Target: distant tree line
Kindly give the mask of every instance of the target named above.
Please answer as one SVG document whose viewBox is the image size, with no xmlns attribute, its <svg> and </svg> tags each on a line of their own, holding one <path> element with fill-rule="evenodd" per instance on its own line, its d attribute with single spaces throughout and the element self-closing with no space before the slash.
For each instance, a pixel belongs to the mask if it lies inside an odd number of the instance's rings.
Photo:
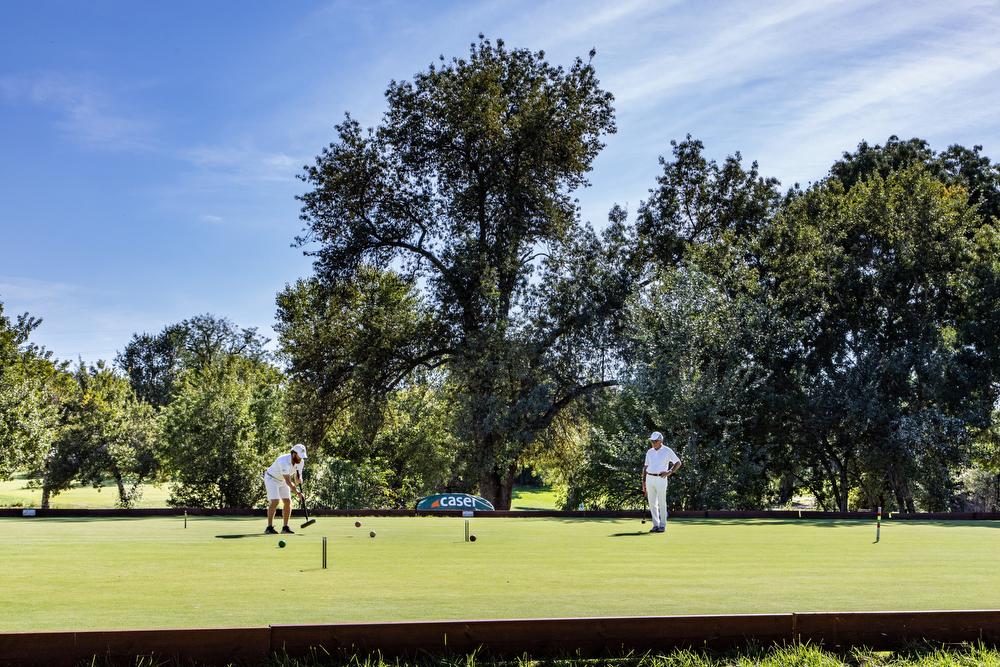
<svg viewBox="0 0 1000 667">
<path fill-rule="evenodd" d="M 301 247 L 314 258 L 314 271 L 277 294 L 276 351 L 255 331 L 208 314 L 134 337 L 113 362 L 71 367 L 29 341 L 40 320 L 0 315 L 0 476 L 29 471 L 47 501 L 74 481 L 98 485 L 113 479 L 123 507 L 134 503 L 144 483 L 170 481 L 175 505 L 224 507 L 255 505 L 263 499 L 260 472 L 272 456 L 298 440 L 311 448 L 308 484 L 319 504 L 336 507 L 404 507 L 440 489 L 476 492 L 508 508 L 515 479 L 529 469 L 560 490 L 565 507 L 628 508 L 642 506 L 638 476 L 649 430 L 661 430 L 686 463 L 671 487 L 671 502 L 686 509 L 782 507 L 805 495 L 826 509 L 999 510 L 1000 498 L 1000 169 L 977 147 L 953 146 L 938 153 L 921 139 L 862 143 L 813 184 L 784 189 L 737 153 L 718 163 L 691 137 L 672 143 L 646 199 L 632 212 L 616 205 L 597 229 L 581 219 L 575 195 L 615 126 L 612 95 L 601 88 L 590 56 L 562 67 L 549 64 L 544 55 L 480 38 L 466 57 L 442 61 L 386 90 L 387 110 L 378 126 L 366 129 L 349 116 L 336 127 L 336 138 L 303 172 Z"/>
</svg>

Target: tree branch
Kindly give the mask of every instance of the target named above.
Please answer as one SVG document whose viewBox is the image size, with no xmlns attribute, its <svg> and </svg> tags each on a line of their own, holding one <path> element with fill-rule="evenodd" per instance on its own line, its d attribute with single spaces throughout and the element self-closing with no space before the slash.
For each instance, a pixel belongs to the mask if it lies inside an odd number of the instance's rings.
<svg viewBox="0 0 1000 667">
<path fill-rule="evenodd" d="M 620 384 L 617 380 L 608 380 L 606 381 L 594 382 L 578 386 L 567 394 L 561 399 L 553 403 L 543 415 L 533 422 L 534 430 L 540 431 L 546 428 L 558 414 L 562 410 L 575 400 L 582 396 L 598 389 L 616 386 Z"/>
<path fill-rule="evenodd" d="M 429 352 L 414 359 L 408 360 L 406 367 L 397 373 L 394 379 L 386 384 L 386 389 L 390 391 L 394 390 L 405 378 L 419 366 L 424 366 L 430 370 L 439 367 L 448 361 L 447 356 L 459 354 L 457 350 L 450 348 L 443 348 Z M 436 363 L 429 363 L 436 359 Z"/>
</svg>

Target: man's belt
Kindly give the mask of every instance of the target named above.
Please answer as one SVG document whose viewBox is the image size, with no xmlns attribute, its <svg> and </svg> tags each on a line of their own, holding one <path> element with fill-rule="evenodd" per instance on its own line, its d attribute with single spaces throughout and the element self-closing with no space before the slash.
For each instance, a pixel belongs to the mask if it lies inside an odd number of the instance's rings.
<svg viewBox="0 0 1000 667">
<path fill-rule="evenodd" d="M 659 477 L 660 476 L 667 473 L 669 471 L 664 471 L 660 473 L 653 473 L 647 472 L 646 475 L 649 476 Z"/>
</svg>

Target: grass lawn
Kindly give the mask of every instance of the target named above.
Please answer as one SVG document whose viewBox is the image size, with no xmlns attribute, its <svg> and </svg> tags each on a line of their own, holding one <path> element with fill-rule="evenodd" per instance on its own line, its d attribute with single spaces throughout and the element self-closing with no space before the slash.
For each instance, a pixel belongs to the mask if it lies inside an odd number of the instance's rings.
<svg viewBox="0 0 1000 667">
<path fill-rule="evenodd" d="M 550 510 L 561 509 L 557 502 L 557 492 L 549 487 L 514 487 L 512 494 L 511 510 Z"/>
<path fill-rule="evenodd" d="M 526 655 L 514 660 L 496 660 L 481 655 L 425 656 L 417 660 L 360 656 L 352 656 L 348 658 L 320 656 L 299 660 L 278 655 L 265 662 L 241 667 L 420 667 L 1000 667 L 1000 651 L 981 646 L 953 645 L 945 647 L 919 646 L 899 652 L 856 650 L 848 654 L 837 654 L 825 651 L 814 645 L 795 645 L 778 647 L 752 647 L 722 654 L 688 650 L 634 654 L 623 657 L 587 659 L 583 658 L 538 659 Z M 196 667 L 185 661 L 140 658 L 134 662 L 139 667 Z M 103 667 L 108 663 L 99 659 L 85 662 L 80 667 Z"/>
<path fill-rule="evenodd" d="M 91 508 L 112 508 L 116 506 L 118 496 L 116 487 L 112 484 L 97 488 L 75 485 L 69 489 L 50 498 L 50 507 L 64 509 Z M 41 490 L 28 488 L 28 479 L 18 475 L 14 480 L 0 481 L 0 507 L 39 507 L 41 500 Z M 160 486 L 144 485 L 141 499 L 136 503 L 135 507 L 166 507 L 169 490 L 166 485 Z"/>
<path fill-rule="evenodd" d="M 664 535 L 648 535 L 637 520 L 472 519 L 476 543 L 464 543 L 461 518 L 365 518 L 359 530 L 349 518 L 320 518 L 316 525 L 288 539 L 288 548 L 277 549 L 277 538 L 260 535 L 261 519 L 191 518 L 186 530 L 180 517 L 128 519 L 0 519 L 4 593 L 0 598 L 0 630 L 253 626 L 275 623 L 315 623 L 360 620 L 636 615 L 836 610 L 997 608 L 1000 604 L 1000 522 L 890 522 L 883 526 L 881 544 L 873 544 L 874 528 L 869 522 L 675 520 Z M 320 537 L 330 537 L 330 570 L 320 570 Z"/>
</svg>

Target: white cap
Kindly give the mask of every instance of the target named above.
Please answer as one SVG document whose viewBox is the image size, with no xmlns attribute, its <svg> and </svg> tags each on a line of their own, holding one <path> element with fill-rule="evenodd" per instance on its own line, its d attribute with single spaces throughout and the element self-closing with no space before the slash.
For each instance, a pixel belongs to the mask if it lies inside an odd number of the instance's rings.
<svg viewBox="0 0 1000 667">
<path fill-rule="evenodd" d="M 306 447 L 302 444 L 296 444 L 290 449 L 298 454 L 303 459 L 307 459 L 307 454 Z"/>
<path fill-rule="evenodd" d="M 649 440 L 652 441 L 663 440 L 663 435 L 659 432 L 654 432 L 649 436 Z"/>
</svg>

